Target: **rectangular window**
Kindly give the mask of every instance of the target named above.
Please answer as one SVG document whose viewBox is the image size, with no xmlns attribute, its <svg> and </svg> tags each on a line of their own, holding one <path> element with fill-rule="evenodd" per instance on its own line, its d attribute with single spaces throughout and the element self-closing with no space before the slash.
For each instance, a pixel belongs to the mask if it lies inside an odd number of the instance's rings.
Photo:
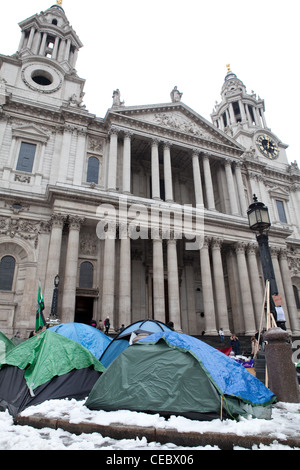
<svg viewBox="0 0 300 470">
<path fill-rule="evenodd" d="M 276 200 L 277 210 L 278 210 L 279 220 L 284 223 L 287 223 L 286 213 L 285 212 L 284 205 L 283 201 L 279 200 Z"/>
<path fill-rule="evenodd" d="M 24 142 L 22 142 L 21 145 L 16 169 L 20 171 L 28 172 L 31 173 L 32 171 L 34 160 L 36 150 L 36 146 L 37 145 Z"/>
</svg>

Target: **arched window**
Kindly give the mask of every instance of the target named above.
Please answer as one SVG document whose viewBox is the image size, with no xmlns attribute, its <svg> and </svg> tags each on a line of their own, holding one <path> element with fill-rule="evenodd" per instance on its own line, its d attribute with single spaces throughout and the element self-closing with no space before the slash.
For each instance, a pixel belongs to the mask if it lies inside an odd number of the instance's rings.
<svg viewBox="0 0 300 470">
<path fill-rule="evenodd" d="M 2 290 L 11 291 L 13 282 L 15 267 L 15 259 L 11 256 L 5 256 L 1 259 L 0 266 L 0 290 Z"/>
<path fill-rule="evenodd" d="M 293 288 L 295 300 L 297 308 L 298 309 L 300 309 L 300 305 L 299 292 L 297 286 L 293 285 Z"/>
<path fill-rule="evenodd" d="M 93 288 L 93 272 L 94 268 L 92 263 L 86 261 L 81 264 L 80 268 L 79 283 L 79 287 L 82 288 Z"/>
<path fill-rule="evenodd" d="M 88 159 L 87 174 L 86 182 L 99 184 L 98 183 L 99 179 L 99 160 L 97 157 L 93 157 L 93 156 Z"/>
</svg>

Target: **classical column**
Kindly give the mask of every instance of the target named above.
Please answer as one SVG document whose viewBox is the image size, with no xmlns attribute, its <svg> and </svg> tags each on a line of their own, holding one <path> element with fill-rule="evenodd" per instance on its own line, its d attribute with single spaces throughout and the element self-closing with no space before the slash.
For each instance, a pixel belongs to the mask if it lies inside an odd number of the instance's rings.
<svg viewBox="0 0 300 470">
<path fill-rule="evenodd" d="M 226 335 L 230 334 L 228 318 L 227 305 L 226 293 L 225 288 L 223 268 L 222 262 L 221 251 L 221 245 L 222 243 L 220 239 L 214 238 L 216 239 L 212 239 L 212 253 L 213 267 L 214 289 L 216 301 L 216 309 L 218 321 L 218 328 L 223 328 L 224 334 Z"/>
<path fill-rule="evenodd" d="M 77 271 L 78 263 L 80 228 L 85 219 L 78 216 L 71 215 L 69 218 L 69 231 L 67 251 L 66 260 L 64 282 L 62 305 L 62 318 L 63 322 L 70 322 L 74 321 L 76 298 Z"/>
<path fill-rule="evenodd" d="M 110 232 L 107 232 L 107 238 L 105 239 L 104 250 L 103 273 L 102 301 L 102 316 L 103 322 L 107 316 L 110 318 L 110 323 L 116 327 L 118 326 L 114 324 L 114 308 L 115 286 L 115 242 L 116 234 L 115 227 L 111 223 L 109 228 Z"/>
<path fill-rule="evenodd" d="M 165 141 L 164 146 L 164 171 L 165 193 L 165 201 L 168 202 L 173 202 L 173 190 L 172 175 L 171 162 L 171 158 L 170 151 L 171 143 Z"/>
<path fill-rule="evenodd" d="M 120 237 L 120 260 L 119 283 L 119 319 L 120 327 L 123 323 L 127 327 L 131 322 L 131 241 L 129 236 L 125 237 Z M 127 224 L 123 224 L 120 228 L 124 234 L 127 230 Z"/>
<path fill-rule="evenodd" d="M 44 55 L 45 53 L 46 46 L 47 34 L 45 31 L 43 34 L 41 43 L 39 51 L 39 55 Z"/>
<path fill-rule="evenodd" d="M 69 60 L 70 54 L 71 41 L 69 38 L 66 40 L 64 56 L 64 60 L 67 61 Z"/>
<path fill-rule="evenodd" d="M 229 196 L 231 212 L 232 215 L 238 215 L 238 209 L 236 196 L 235 187 L 234 181 L 232 173 L 232 162 L 230 159 L 226 159 L 225 164 L 225 171 L 227 183 L 228 192 Z"/>
<path fill-rule="evenodd" d="M 110 131 L 110 138 L 109 153 L 108 168 L 108 172 L 107 189 L 110 190 L 116 190 L 117 174 L 117 159 L 118 137 L 118 129 L 114 128 L 113 127 Z"/>
<path fill-rule="evenodd" d="M 285 293 L 285 297 L 287 305 L 290 324 L 291 330 L 294 335 L 300 335 L 300 329 L 297 309 L 293 290 L 291 278 L 291 274 L 289 269 L 287 257 L 287 252 L 284 248 L 280 251 L 279 262 L 284 288 Z"/>
<path fill-rule="evenodd" d="M 239 104 L 241 115 L 242 122 L 245 122 L 246 120 L 246 114 L 243 102 L 241 101 L 243 100 L 239 100 Z"/>
<path fill-rule="evenodd" d="M 246 202 L 244 186 L 241 169 L 242 165 L 242 162 L 236 162 L 235 167 L 235 171 L 237 183 L 237 186 L 239 198 L 241 210 L 241 215 L 246 218 L 248 208 L 246 204 Z"/>
<path fill-rule="evenodd" d="M 131 141 L 132 133 L 126 130 L 124 138 L 123 157 L 123 178 L 122 189 L 123 193 L 128 193 L 128 195 L 131 191 Z"/>
<path fill-rule="evenodd" d="M 249 280 L 248 271 L 245 255 L 245 249 L 246 247 L 244 243 L 237 243 L 236 246 L 237 263 L 238 267 L 240 286 L 244 318 L 245 330 L 245 335 L 253 335 L 256 329 L 255 326 L 254 313 L 251 293 L 251 289 Z"/>
<path fill-rule="evenodd" d="M 153 299 L 154 315 L 154 319 L 160 321 L 165 322 L 165 310 L 164 287 L 164 276 L 163 253 L 162 240 L 159 235 L 153 238 Z"/>
<path fill-rule="evenodd" d="M 217 329 L 216 325 L 215 312 L 214 300 L 212 280 L 209 253 L 209 241 L 206 236 L 204 239 L 203 245 L 200 251 L 201 282 L 202 284 L 203 301 L 205 320 L 206 329 L 205 330 L 206 334 L 216 334 Z"/>
<path fill-rule="evenodd" d="M 34 27 L 32 26 L 31 30 L 30 31 L 29 40 L 28 38 L 27 48 L 30 49 L 31 49 L 34 38 L 35 32 L 36 31 Z"/>
<path fill-rule="evenodd" d="M 230 118 L 230 120 L 231 124 L 235 124 L 236 122 L 235 116 L 233 108 L 233 105 L 231 101 L 228 106 L 228 110 Z"/>
<path fill-rule="evenodd" d="M 168 290 L 169 312 L 169 320 L 173 322 L 175 331 L 181 330 L 180 311 L 179 285 L 178 272 L 177 250 L 176 241 L 175 239 L 168 239 L 167 242 L 167 252 L 168 274 Z"/>
<path fill-rule="evenodd" d="M 193 173 L 194 182 L 195 200 L 196 204 L 203 205 L 203 197 L 202 186 L 200 169 L 199 160 L 199 153 L 198 151 L 194 151 L 192 155 Z"/>
<path fill-rule="evenodd" d="M 72 139 L 73 130 L 71 126 L 65 126 L 62 141 L 60 156 L 59 167 L 58 181 L 63 183 L 67 181 L 68 173 L 68 169 Z"/>
<path fill-rule="evenodd" d="M 259 329 L 261 320 L 263 300 L 263 292 L 260 277 L 258 266 L 257 257 L 257 244 L 252 243 L 247 246 L 248 265 L 249 269 L 249 275 L 251 287 L 253 305 L 255 317 L 256 325 L 256 329 Z"/>
<path fill-rule="evenodd" d="M 78 137 L 77 138 L 76 156 L 75 160 L 74 175 L 73 180 L 75 185 L 81 185 L 83 181 L 83 175 L 84 161 L 86 157 L 85 149 L 86 143 L 86 131 L 85 129 L 79 130 L 78 128 L 77 133 Z"/>
<path fill-rule="evenodd" d="M 58 50 L 60 39 L 58 36 L 55 39 L 55 41 L 52 55 L 52 59 L 57 59 Z"/>
<path fill-rule="evenodd" d="M 213 187 L 211 175 L 210 163 L 208 155 L 204 155 L 203 158 L 204 175 L 205 183 L 205 187 L 207 202 L 207 208 L 210 210 L 215 210 L 215 204 L 213 191 Z"/>
<path fill-rule="evenodd" d="M 45 288 L 44 296 L 45 300 L 45 312 L 46 316 L 50 314 L 51 304 L 54 286 L 54 279 L 57 274 L 61 274 L 59 272 L 60 259 L 61 253 L 62 233 L 64 224 L 67 218 L 67 216 L 60 214 L 53 214 L 51 220 L 52 228 L 51 226 L 51 231 L 47 262 Z"/>
<path fill-rule="evenodd" d="M 158 142 L 155 138 L 151 142 L 151 168 L 152 190 L 152 198 L 155 199 L 160 199 L 160 186 L 159 165 L 158 143 Z"/>
</svg>

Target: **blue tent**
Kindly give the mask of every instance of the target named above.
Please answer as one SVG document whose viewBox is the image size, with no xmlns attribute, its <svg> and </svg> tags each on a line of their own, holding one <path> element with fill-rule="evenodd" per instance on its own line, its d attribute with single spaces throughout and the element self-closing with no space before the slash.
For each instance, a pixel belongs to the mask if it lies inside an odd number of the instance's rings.
<svg viewBox="0 0 300 470">
<path fill-rule="evenodd" d="M 96 328 L 86 324 L 74 322 L 75 323 L 64 323 L 54 326 L 49 329 L 74 341 L 80 344 L 90 351 L 98 360 L 105 349 L 112 340 L 112 339 Z"/>
<path fill-rule="evenodd" d="M 100 358 L 101 363 L 107 368 L 114 360 L 121 353 L 130 345 L 130 341 L 133 336 L 146 334 L 147 335 L 159 332 L 168 331 L 172 331 L 167 325 L 159 321 L 155 320 L 148 319 L 146 320 L 142 320 L 135 322 L 128 326 L 116 336 L 106 348 Z"/>
<path fill-rule="evenodd" d="M 193 419 L 214 419 L 222 416 L 228 418 L 251 415 L 258 418 L 271 419 L 271 406 L 276 400 L 275 395 L 241 365 L 221 352 L 198 339 L 185 334 L 172 331 L 165 331 L 148 336 L 141 339 L 125 350 L 115 359 L 98 380 L 90 393 L 86 405 L 89 409 L 105 410 L 109 411 L 121 409 L 154 413 L 158 413 L 164 416 L 181 415 Z"/>
</svg>

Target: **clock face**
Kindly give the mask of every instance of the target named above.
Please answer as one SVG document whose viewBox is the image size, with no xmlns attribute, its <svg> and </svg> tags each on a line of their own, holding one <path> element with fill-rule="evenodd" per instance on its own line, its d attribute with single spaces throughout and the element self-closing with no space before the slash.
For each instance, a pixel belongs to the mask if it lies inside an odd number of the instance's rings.
<svg viewBox="0 0 300 470">
<path fill-rule="evenodd" d="M 257 141 L 256 140 L 259 149 L 263 155 L 269 158 L 270 159 L 274 159 L 278 157 L 278 153 L 279 153 L 278 147 L 274 141 L 267 135 L 265 134 L 261 134 L 263 135 L 258 136 Z"/>
</svg>

